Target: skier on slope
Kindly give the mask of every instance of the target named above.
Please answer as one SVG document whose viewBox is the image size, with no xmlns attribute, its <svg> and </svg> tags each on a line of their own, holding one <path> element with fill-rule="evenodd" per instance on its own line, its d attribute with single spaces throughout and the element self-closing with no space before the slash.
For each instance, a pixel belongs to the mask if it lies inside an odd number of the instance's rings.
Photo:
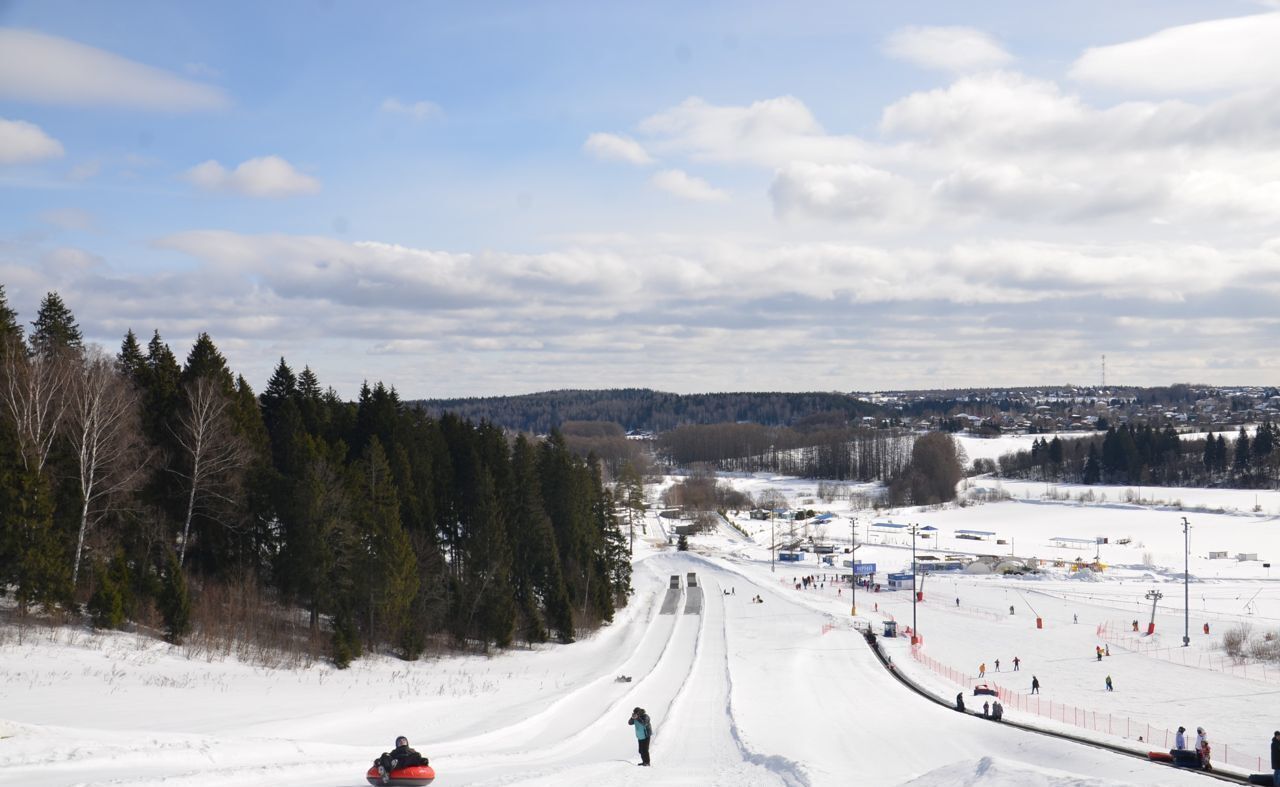
<svg viewBox="0 0 1280 787">
<path fill-rule="evenodd" d="M 638 744 L 638 750 L 642 761 L 638 764 L 642 766 L 650 766 L 650 744 L 653 737 L 653 731 L 650 718 L 643 708 L 635 707 L 629 721 L 634 729 Z"/>
<path fill-rule="evenodd" d="M 421 765 L 429 765 L 429 760 L 410 747 L 406 736 L 398 736 L 395 742 L 395 748 L 390 752 L 385 752 L 373 762 L 383 783 L 389 783 L 391 772 L 397 769 Z"/>
</svg>

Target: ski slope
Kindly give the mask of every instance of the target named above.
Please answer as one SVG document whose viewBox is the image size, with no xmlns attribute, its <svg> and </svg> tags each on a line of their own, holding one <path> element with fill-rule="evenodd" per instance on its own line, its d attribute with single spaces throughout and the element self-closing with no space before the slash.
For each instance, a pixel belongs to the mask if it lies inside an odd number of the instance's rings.
<svg viewBox="0 0 1280 787">
<path fill-rule="evenodd" d="M 1201 783 L 1201 777 L 954 713 L 906 691 L 880 665 L 845 615 L 828 608 L 836 600 L 798 593 L 769 573 L 767 563 L 740 558 L 740 536 L 701 542 L 698 555 L 647 544 L 636 565 L 634 600 L 613 625 L 580 643 L 483 657 L 455 657 L 409 663 L 383 658 L 362 660 L 345 672 L 322 666 L 269 672 L 232 661 L 191 661 L 178 649 L 120 634 L 44 633 L 17 643 L 9 631 L 0 650 L 0 785 L 237 785 L 362 785 L 366 765 L 401 733 L 433 761 L 440 785 L 816 785 L 887 784 L 1076 785 Z M 637 704 L 648 709 L 656 728 L 652 768 L 637 768 L 636 744 L 626 718 Z M 699 613 L 683 588 L 676 614 L 659 614 L 669 575 L 696 572 L 704 593 Z"/>
</svg>

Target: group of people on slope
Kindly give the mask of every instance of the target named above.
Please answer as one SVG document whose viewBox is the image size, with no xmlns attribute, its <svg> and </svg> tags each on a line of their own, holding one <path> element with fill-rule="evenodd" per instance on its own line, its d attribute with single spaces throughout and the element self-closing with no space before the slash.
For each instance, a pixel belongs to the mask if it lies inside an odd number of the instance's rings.
<svg viewBox="0 0 1280 787">
<path fill-rule="evenodd" d="M 1194 751 L 1200 767 L 1205 770 L 1212 770 L 1210 759 L 1210 744 L 1203 727 L 1197 727 L 1194 743 Z M 1186 728 L 1180 725 L 1175 735 L 1175 750 L 1187 751 L 1186 738 Z M 1273 741 L 1273 761 L 1276 749 Z"/>
<path fill-rule="evenodd" d="M 1020 658 L 1016 656 L 1012 659 L 1013 671 L 1019 671 L 1021 662 Z M 979 678 L 985 677 L 987 664 L 983 661 L 979 666 Z M 999 659 L 995 659 L 993 663 L 995 672 L 1000 672 L 1000 667 L 1001 663 Z"/>
<path fill-rule="evenodd" d="M 1002 720 L 1004 711 L 1003 705 L 997 699 L 993 701 L 984 701 L 982 708 L 982 717 L 998 721 Z M 965 709 L 964 697 L 963 692 L 956 694 L 956 702 L 955 706 L 956 710 L 963 713 Z"/>
<path fill-rule="evenodd" d="M 389 785 L 394 771 L 408 767 L 429 765 L 429 759 L 410 747 L 406 736 L 398 736 L 392 751 L 384 753 L 373 762 L 382 783 Z M 637 741 L 642 766 L 650 766 L 650 744 L 654 736 L 653 726 L 650 717 L 642 707 L 634 708 L 628 723 L 633 727 Z"/>
</svg>

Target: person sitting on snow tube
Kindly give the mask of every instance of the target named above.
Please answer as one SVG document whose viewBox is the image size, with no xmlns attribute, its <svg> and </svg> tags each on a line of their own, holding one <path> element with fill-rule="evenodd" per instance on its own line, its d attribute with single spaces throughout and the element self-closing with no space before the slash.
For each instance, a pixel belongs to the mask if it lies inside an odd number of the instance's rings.
<svg viewBox="0 0 1280 787">
<path fill-rule="evenodd" d="M 379 775 L 384 783 L 388 783 L 390 779 L 389 774 L 396 769 L 417 766 L 424 766 L 429 765 L 429 760 L 410 747 L 406 736 L 398 736 L 395 742 L 395 748 L 390 752 L 385 752 L 373 762 L 377 767 Z"/>
</svg>

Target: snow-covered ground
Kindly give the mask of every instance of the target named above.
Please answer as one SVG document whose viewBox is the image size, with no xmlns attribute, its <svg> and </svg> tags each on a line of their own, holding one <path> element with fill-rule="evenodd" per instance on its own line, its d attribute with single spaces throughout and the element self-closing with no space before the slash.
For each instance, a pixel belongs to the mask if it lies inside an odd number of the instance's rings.
<svg viewBox="0 0 1280 787">
<path fill-rule="evenodd" d="M 342 672 L 324 666 L 271 672 L 236 662 L 191 660 L 180 650 L 124 634 L 94 635 L 66 630 L 0 638 L 0 785 L 361 785 L 368 762 L 402 733 L 433 761 L 440 784 L 651 785 L 1072 785 L 1200 783 L 1200 776 L 957 714 L 910 693 L 883 670 L 853 626 L 848 588 L 824 581 L 812 590 L 796 590 L 794 577 L 835 572 L 808 553 L 801 565 L 769 564 L 769 524 L 743 515 L 734 522 L 753 537 L 727 527 L 693 538 L 689 554 L 667 548 L 655 519 L 637 545 L 634 599 L 613 625 L 574 645 L 408 663 L 386 658 L 364 659 Z M 1006 485 L 1013 499 L 980 505 L 877 513 L 851 510 L 845 499 L 823 504 L 812 481 L 756 476 L 729 479 L 754 493 L 770 488 L 838 515 L 821 535 L 845 546 L 856 515 L 861 560 L 877 562 L 880 573 L 909 566 L 911 546 L 903 535 L 872 536 L 875 521 L 919 522 L 940 528 L 939 540 L 917 543 L 920 553 L 983 552 L 1072 559 L 1081 551 L 1054 547 L 1053 538 L 1108 536 L 1101 574 L 1052 569 L 1035 579 L 940 575 L 928 577 L 916 612 L 924 656 L 955 671 L 959 683 L 913 659 L 906 639 L 881 639 L 896 664 L 940 696 L 953 697 L 985 660 L 991 681 L 1024 696 L 1032 673 L 1044 685 L 1040 700 L 1127 722 L 1124 732 L 1075 732 L 1141 748 L 1166 748 L 1151 730 L 1204 727 L 1234 762 L 1261 755 L 1280 718 L 1270 697 L 1280 692 L 1280 671 L 1243 673 L 1221 659 L 1221 632 L 1244 620 L 1260 631 L 1280 624 L 1280 573 L 1273 584 L 1261 563 L 1208 559 L 1208 550 L 1259 552 L 1259 558 L 1280 557 L 1279 493 L 1262 494 L 1259 513 L 1229 502 L 1239 494 L 1209 490 L 1160 490 L 1158 499 L 1198 500 L 1216 512 L 1186 513 L 1169 507 L 1043 499 L 1043 486 Z M 859 593 L 859 619 L 878 628 L 891 616 L 904 626 L 913 619 L 909 592 Z M 696 572 L 705 592 L 702 611 L 659 614 L 669 575 Z M 636 704 L 647 708 L 656 725 L 652 769 L 635 768 L 635 742 L 626 720 Z M 1182 649 L 1182 526 L 1184 514 L 1192 521 L 1191 648 Z M 1154 638 L 1126 632 L 1135 617 L 1146 627 L 1152 588 L 1161 590 Z M 1064 728 L 1014 700 L 1008 718 L 1050 728 Z M 990 542 L 956 540 L 957 527 L 995 531 Z M 1097 644 L 1110 644 L 1112 655 L 1099 664 L 1093 654 Z M 1023 662 L 1017 675 L 1008 675 L 1015 654 Z M 1109 673 L 1116 691 L 1102 688 Z"/>
</svg>

